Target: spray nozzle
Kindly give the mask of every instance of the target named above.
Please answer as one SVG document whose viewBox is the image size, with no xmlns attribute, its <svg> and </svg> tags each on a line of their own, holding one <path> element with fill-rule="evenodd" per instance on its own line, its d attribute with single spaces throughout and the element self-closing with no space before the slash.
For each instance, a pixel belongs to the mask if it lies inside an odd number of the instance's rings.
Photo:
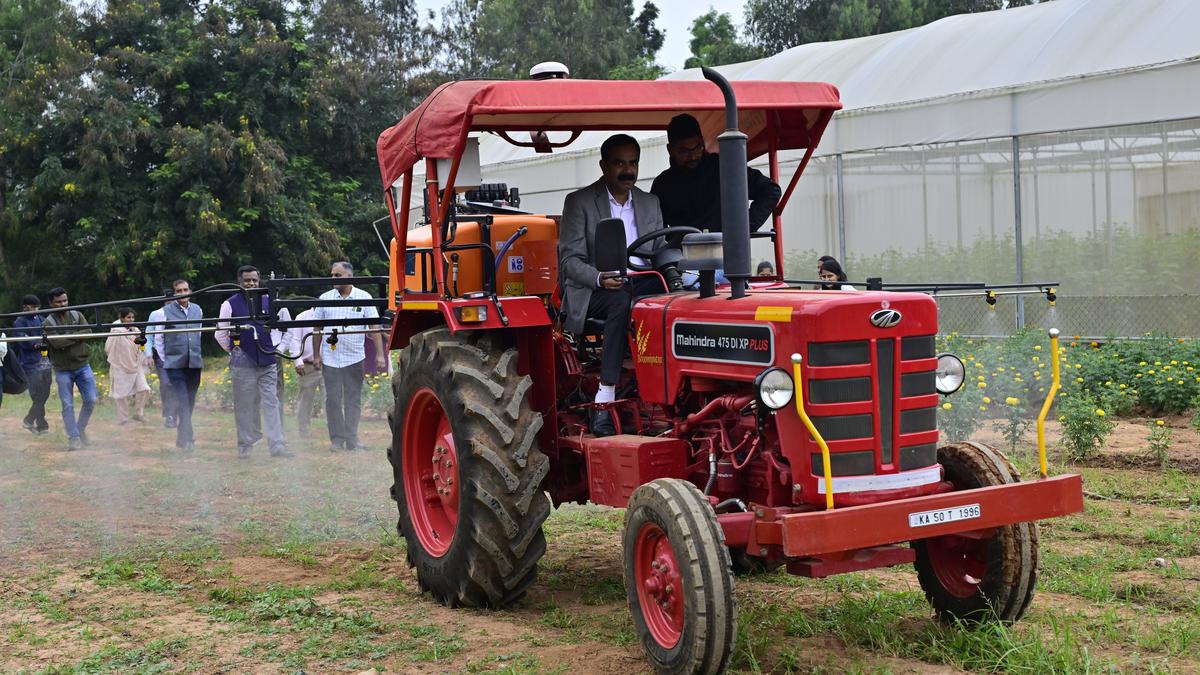
<svg viewBox="0 0 1200 675">
<path fill-rule="evenodd" d="M 231 341 L 233 346 L 236 347 L 240 345 L 241 337 L 241 330 L 240 326 L 234 325 L 230 330 L 230 335 Z"/>
<path fill-rule="evenodd" d="M 993 290 L 987 290 L 985 300 L 987 304 L 990 311 L 994 311 L 997 303 L 997 293 Z"/>
<path fill-rule="evenodd" d="M 1055 305 L 1057 297 L 1056 292 L 1054 288 L 1050 287 L 1045 289 L 1045 295 L 1047 299 L 1051 306 Z"/>
<path fill-rule="evenodd" d="M 332 332 L 330 336 L 326 339 L 326 343 L 329 344 L 331 350 L 336 350 L 339 338 L 337 329 L 335 328 Z"/>
<path fill-rule="evenodd" d="M 133 341 L 139 348 L 143 352 L 145 351 L 147 342 L 148 342 L 145 332 L 144 327 L 134 339 Z"/>
</svg>

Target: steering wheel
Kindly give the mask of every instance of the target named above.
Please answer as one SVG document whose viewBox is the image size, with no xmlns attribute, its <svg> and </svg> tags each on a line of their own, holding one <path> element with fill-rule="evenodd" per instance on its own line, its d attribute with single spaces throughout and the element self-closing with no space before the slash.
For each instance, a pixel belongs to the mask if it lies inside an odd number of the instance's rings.
<svg viewBox="0 0 1200 675">
<path fill-rule="evenodd" d="M 665 250 L 679 247 L 664 239 L 673 236 L 700 233 L 698 228 L 687 226 L 671 226 L 654 231 L 641 236 L 627 246 L 627 261 L 629 269 L 637 271 L 655 271 L 655 266 L 635 262 L 633 258 L 638 257 L 651 260 L 660 253 Z M 642 251 L 637 249 L 658 238 L 664 238 L 663 242 L 648 251 Z"/>
</svg>

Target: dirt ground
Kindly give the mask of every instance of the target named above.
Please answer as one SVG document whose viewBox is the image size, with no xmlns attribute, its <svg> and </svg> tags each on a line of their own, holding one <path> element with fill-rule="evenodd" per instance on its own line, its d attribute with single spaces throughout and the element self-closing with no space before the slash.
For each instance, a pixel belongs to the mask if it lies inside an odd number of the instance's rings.
<svg viewBox="0 0 1200 675">
<path fill-rule="evenodd" d="M 546 524 L 549 548 L 532 591 L 514 607 L 501 611 L 448 610 L 419 592 L 396 532 L 385 421 L 363 421 L 367 452 L 328 454 L 319 420 L 308 438 L 298 438 L 293 420 L 286 425 L 297 458 L 272 459 L 259 447 L 249 460 L 237 460 L 230 412 L 199 410 L 197 453 L 185 458 L 154 414 L 146 424 L 115 425 L 111 406 L 102 406 L 90 431 L 94 447 L 68 454 L 56 415 L 49 435 L 34 437 L 19 426 L 25 397 L 5 397 L 0 421 L 0 666 L 5 672 L 549 672 L 630 674 L 649 672 L 628 617 L 621 574 L 621 511 L 589 506 L 560 508 Z M 1146 450 L 1147 421 L 1122 421 L 1102 456 L 1084 467 L 1089 512 L 1043 525 L 1041 589 L 1026 619 L 1012 629 L 977 635 L 935 625 L 910 567 L 815 580 L 771 574 L 738 579 L 739 639 L 732 667 L 739 672 L 930 672 L 1117 669 L 1200 671 L 1200 436 L 1179 419 L 1169 470 L 1150 462 Z"/>
</svg>

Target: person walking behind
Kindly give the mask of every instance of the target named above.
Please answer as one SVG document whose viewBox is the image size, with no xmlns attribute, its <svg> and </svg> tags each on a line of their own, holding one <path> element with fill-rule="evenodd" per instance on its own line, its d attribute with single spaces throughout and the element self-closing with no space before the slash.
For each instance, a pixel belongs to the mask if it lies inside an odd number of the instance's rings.
<svg viewBox="0 0 1200 675">
<path fill-rule="evenodd" d="M 193 415 L 203 367 L 200 332 L 178 332 L 161 334 L 164 360 L 178 418 L 176 433 L 176 446 L 189 455 L 196 448 L 193 426 Z M 172 283 L 172 292 L 176 298 L 164 308 L 164 318 L 168 323 L 165 330 L 193 328 L 201 328 L 203 315 L 201 308 L 190 301 L 187 295 L 191 293 L 189 281 L 178 280 Z"/>
<path fill-rule="evenodd" d="M 176 403 L 164 360 L 163 343 L 163 337 L 160 331 L 162 326 L 148 328 L 146 332 L 151 338 L 148 345 L 159 382 L 159 390 L 164 428 L 176 428 L 178 423 Z M 165 322 L 165 307 L 171 303 L 172 289 L 166 289 L 163 294 L 165 299 L 162 307 L 151 312 L 148 318 L 148 322 Z"/>
<path fill-rule="evenodd" d="M 339 334 L 336 350 L 323 341 L 319 331 L 314 331 L 313 339 L 319 347 L 314 346 L 315 364 L 322 372 L 326 398 L 326 410 L 331 452 L 367 449 L 359 442 L 358 427 L 361 415 L 361 402 L 364 377 L 364 333 Z M 320 296 L 320 300 L 362 300 L 365 304 L 325 307 L 315 307 L 314 320 L 341 319 L 364 319 L 379 318 L 377 308 L 367 303 L 373 298 L 370 294 L 349 284 L 340 284 Z M 376 332 L 370 334 L 376 348 L 377 363 L 380 368 L 386 368 L 387 353 L 384 349 L 380 334 Z M 353 266 L 345 261 L 333 263 L 331 277 L 348 278 L 353 276 Z M 342 330 L 366 330 L 368 325 L 350 325 Z"/>
<path fill-rule="evenodd" d="M 110 331 L 112 335 L 106 340 L 105 349 L 110 369 L 110 397 L 114 400 L 118 414 L 118 425 L 126 425 L 131 420 L 145 422 L 144 411 L 150 390 L 146 375 L 151 359 L 135 341 L 139 330 L 124 326 L 135 321 L 135 312 L 131 307 L 118 308 L 118 319 Z M 132 398 L 134 406 L 132 417 L 130 413 L 130 402 Z"/>
<path fill-rule="evenodd" d="M 49 307 L 60 310 L 45 317 L 44 326 L 47 332 L 49 345 L 49 357 L 54 369 L 56 384 L 61 404 L 64 427 L 68 437 L 68 451 L 92 445 L 86 431 L 97 401 L 97 390 L 94 374 L 89 363 L 90 350 L 85 339 L 69 337 L 73 333 L 85 333 L 89 324 L 80 312 L 67 309 L 69 302 L 67 291 L 59 286 L 48 293 Z M 80 413 L 76 419 L 74 404 L 74 388 L 79 390 L 81 405 Z"/>
<path fill-rule="evenodd" d="M 267 295 L 239 292 L 232 295 L 221 304 L 216 339 L 223 349 L 229 354 L 239 459 L 248 458 L 252 447 L 261 439 L 265 428 L 269 452 L 272 457 L 291 457 L 283 433 L 281 408 L 277 391 L 278 373 L 275 353 L 279 333 L 270 330 L 260 321 L 240 319 L 233 323 L 230 318 L 251 316 L 251 303 L 255 303 L 264 316 L 270 312 Z M 237 269 L 238 284 L 247 291 L 259 288 L 260 276 L 256 267 L 247 265 Z M 290 315 L 285 309 L 279 313 L 281 320 L 290 320 Z M 240 330 L 238 326 L 246 326 L 252 330 Z"/>
<path fill-rule="evenodd" d="M 46 419 L 46 403 L 50 395 L 53 373 L 47 350 L 35 342 L 18 342 L 11 345 L 26 374 L 31 402 L 29 410 L 23 420 L 23 427 L 32 433 L 40 435 L 49 432 L 49 425 Z M 41 335 L 43 320 L 41 315 L 19 316 L 14 322 L 13 337 L 35 337 Z M 40 309 L 40 301 L 35 294 L 25 295 L 22 301 L 22 312 L 33 312 Z"/>
<path fill-rule="evenodd" d="M 312 414 L 322 379 L 322 372 L 314 357 L 313 342 L 307 337 L 314 329 L 306 327 L 295 327 L 288 330 L 285 339 L 285 349 L 288 355 L 293 358 L 299 386 L 299 400 L 297 410 L 297 425 L 301 438 L 307 438 L 310 431 Z M 296 321 L 307 321 L 315 317 L 315 309 L 308 309 L 297 315 Z"/>
</svg>

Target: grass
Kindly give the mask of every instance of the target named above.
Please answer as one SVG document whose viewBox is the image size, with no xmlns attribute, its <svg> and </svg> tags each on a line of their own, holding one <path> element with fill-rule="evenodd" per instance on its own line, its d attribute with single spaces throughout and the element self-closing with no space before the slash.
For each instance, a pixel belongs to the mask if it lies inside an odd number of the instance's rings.
<svg viewBox="0 0 1200 675">
<path fill-rule="evenodd" d="M 0 495 L 0 541 L 11 542 L 0 577 L 0 669 L 55 672 L 140 672 L 280 670 L 317 672 L 366 670 L 495 673 L 567 672 L 641 659 L 625 596 L 620 545 L 623 510 L 575 505 L 556 510 L 545 525 L 549 548 L 527 599 L 502 612 L 445 610 L 420 593 L 394 528 L 396 513 L 385 493 L 392 475 L 381 453 L 330 457 L 320 447 L 286 463 L 258 457 L 238 463 L 227 446 L 233 426 L 214 411 L 203 412 L 199 456 L 188 460 L 158 448 L 156 429 L 132 429 L 130 444 L 68 456 L 56 450 L 53 438 L 22 436 L 14 406 L 0 410 L 0 436 L 19 442 L 13 452 L 0 453 L 0 475 L 10 477 Z M 972 629 L 936 624 L 911 572 L 892 570 L 848 574 L 819 580 L 774 573 L 737 578 L 738 632 L 732 672 L 889 672 L 946 667 L 976 672 L 1200 671 L 1200 595 L 1195 558 L 1200 555 L 1200 476 L 1182 471 L 1083 467 L 1086 490 L 1102 497 L 1088 499 L 1084 513 L 1042 524 L 1040 591 L 1029 614 L 1015 626 Z M 110 411 L 102 407 L 96 435 L 116 439 Z M 369 428 L 368 441 L 381 448 L 387 431 Z M 1022 456 L 1016 461 L 1026 476 L 1033 476 L 1033 459 Z"/>
</svg>

